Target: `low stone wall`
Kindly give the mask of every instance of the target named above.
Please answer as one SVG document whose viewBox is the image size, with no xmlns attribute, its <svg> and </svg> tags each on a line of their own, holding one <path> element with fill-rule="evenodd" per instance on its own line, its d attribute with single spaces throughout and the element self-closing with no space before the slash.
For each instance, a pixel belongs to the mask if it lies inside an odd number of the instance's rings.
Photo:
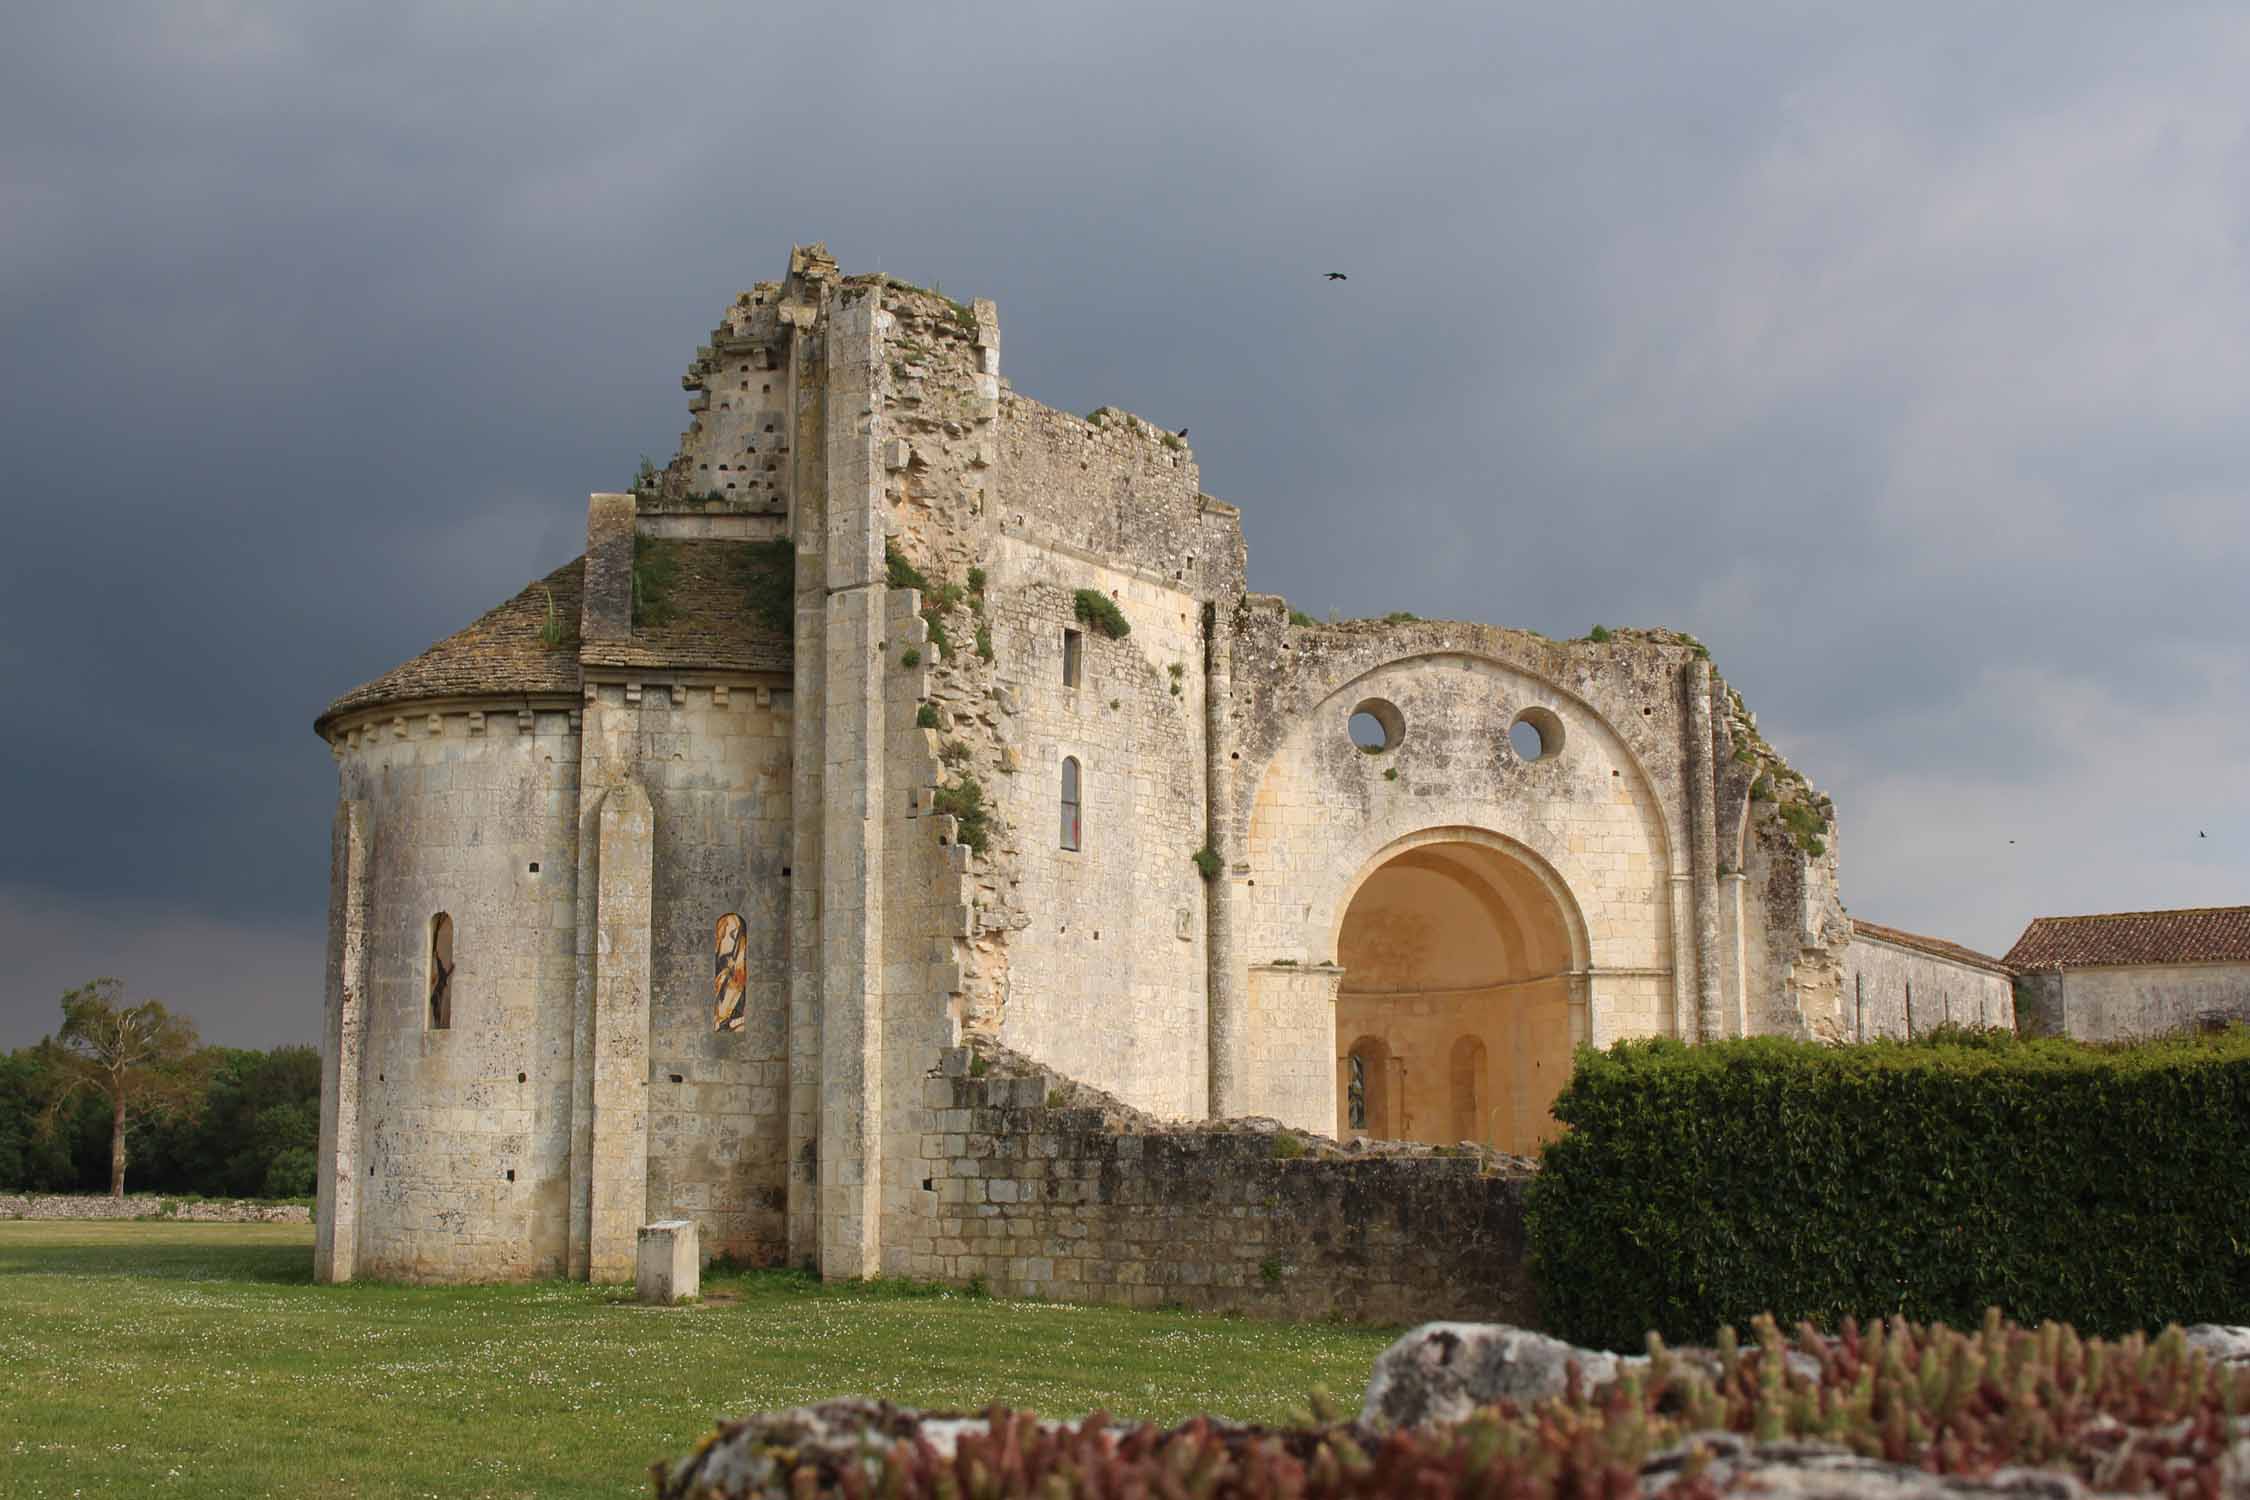
<svg viewBox="0 0 2250 1500">
<path fill-rule="evenodd" d="M 162 1219 L 192 1222 L 227 1222 L 310 1223 L 311 1209 L 301 1204 L 264 1204 L 249 1200 L 183 1202 L 151 1194 L 136 1194 L 115 1198 L 102 1195 L 0 1195 L 0 1219 L 55 1220 L 113 1220 Z"/>
<path fill-rule="evenodd" d="M 2012 977 L 2004 965 L 1951 945 L 1855 919 L 1853 937 L 1846 951 L 1841 1017 L 1844 1040 L 1858 1041 L 1923 1035 L 1945 1024 L 2013 1029 L 2017 1023 Z"/>
<path fill-rule="evenodd" d="M 1523 1172 L 1494 1170 L 1493 1158 L 1420 1149 L 1368 1152 L 1281 1131 L 1270 1121 L 1192 1128 L 1164 1125 L 1105 1096 L 1006 1058 L 998 1065 L 957 1049 L 926 1084 L 923 1207 L 912 1246 L 913 1275 L 960 1284 L 979 1279 L 996 1294 L 1142 1306 L 1167 1304 L 1286 1317 L 1402 1322 L 1435 1317 L 1535 1322 L 1522 1214 Z"/>
</svg>

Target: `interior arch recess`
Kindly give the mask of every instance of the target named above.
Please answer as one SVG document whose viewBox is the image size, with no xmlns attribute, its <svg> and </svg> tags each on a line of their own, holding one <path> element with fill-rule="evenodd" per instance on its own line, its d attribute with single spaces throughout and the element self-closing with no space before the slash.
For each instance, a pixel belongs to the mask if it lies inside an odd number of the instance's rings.
<svg viewBox="0 0 2250 1500">
<path fill-rule="evenodd" d="M 1352 894 L 1338 934 L 1337 961 L 1345 970 L 1337 996 L 1337 1035 L 1381 1039 L 1388 1075 L 1380 1084 L 1386 1106 L 1379 1126 L 1400 1139 L 1448 1145 L 1465 1138 L 1506 1151 L 1529 1154 L 1556 1129 L 1549 1110 L 1571 1064 L 1573 986 L 1578 947 L 1564 906 L 1534 867 L 1489 842 L 1420 842 L 1378 863 Z M 1466 1096 L 1478 1101 L 1474 1132 L 1463 1137 L 1459 1103 Z M 1339 1122 L 1346 1119 L 1347 1060 L 1339 1060 Z"/>
</svg>

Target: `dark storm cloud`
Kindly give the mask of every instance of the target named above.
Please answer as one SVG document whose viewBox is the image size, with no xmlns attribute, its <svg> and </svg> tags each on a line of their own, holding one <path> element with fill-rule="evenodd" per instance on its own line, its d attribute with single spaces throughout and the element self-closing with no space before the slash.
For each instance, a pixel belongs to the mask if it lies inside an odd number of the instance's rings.
<svg viewBox="0 0 2250 1500">
<path fill-rule="evenodd" d="M 120 971 L 150 993 L 195 994 L 208 1031 L 247 1041 L 316 1006 L 332 766 L 307 726 L 326 699 L 414 652 L 577 550 L 584 497 L 670 447 L 686 415 L 675 377 L 729 293 L 779 270 L 791 241 L 825 237 L 844 262 L 1000 301 L 1006 373 L 1027 394 L 1078 411 L 1113 401 L 1192 432 L 1209 489 L 1245 506 L 1255 584 L 1321 613 L 1407 608 L 1578 633 L 1597 620 L 1691 629 L 1844 815 L 1845 897 L 1864 915 L 1999 948 L 2032 913 L 2245 899 L 2243 574 L 2250 561 L 2250 256 L 2250 30 L 2227 9 L 1745 8 L 1210 6 L 677 9 L 260 6 L 38 7 L 14 22 L 0 72 L 0 290 L 10 544 L 0 550 L 0 779 L 13 803 L 0 854 L 0 931 L 39 954 L 0 986 L 0 1046 L 50 1026 L 58 976 Z"/>
</svg>

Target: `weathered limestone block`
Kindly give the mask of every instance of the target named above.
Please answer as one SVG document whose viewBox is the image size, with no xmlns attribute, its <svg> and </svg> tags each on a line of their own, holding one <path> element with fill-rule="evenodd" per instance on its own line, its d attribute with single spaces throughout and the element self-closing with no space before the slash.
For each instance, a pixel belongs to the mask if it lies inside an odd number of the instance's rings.
<svg viewBox="0 0 2250 1500">
<path fill-rule="evenodd" d="M 2230 1366 L 2250 1366 L 2250 1326 L 2197 1324 L 2183 1330 L 2189 1348 L 2200 1350 L 2218 1363 Z"/>
<path fill-rule="evenodd" d="M 1411 1330 L 1378 1356 L 1366 1391 L 1360 1421 L 1380 1428 L 1460 1421 L 1476 1408 L 1506 1399 L 1526 1405 L 1565 1394 L 1571 1366 L 1578 1368 L 1582 1390 L 1589 1391 L 1649 1362 L 1645 1356 L 1628 1356 L 1577 1346 L 1532 1330 L 1498 1323 L 1429 1322 Z M 1717 1353 L 1707 1348 L 1683 1347 L 1668 1351 L 1676 1362 L 1716 1379 L 1722 1371 Z M 1817 1379 L 1820 1367 L 1810 1356 L 1791 1348 L 1782 1357 L 1791 1375 Z"/>
<path fill-rule="evenodd" d="M 669 1305 L 698 1297 L 700 1264 L 697 1227 L 692 1219 L 671 1219 L 644 1225 L 638 1231 L 636 1262 L 636 1293 L 638 1302 L 655 1305 Z"/>
<path fill-rule="evenodd" d="M 1570 1365 L 1577 1364 L 1584 1390 L 1616 1379 L 1621 1369 L 1646 1360 L 1576 1347 L 1551 1336 L 1502 1324 L 1432 1322 L 1408 1331 L 1379 1356 L 1370 1376 L 1360 1420 L 1383 1428 L 1461 1421 L 1477 1408 L 1503 1399 L 1528 1404 L 1565 1394 Z"/>
</svg>

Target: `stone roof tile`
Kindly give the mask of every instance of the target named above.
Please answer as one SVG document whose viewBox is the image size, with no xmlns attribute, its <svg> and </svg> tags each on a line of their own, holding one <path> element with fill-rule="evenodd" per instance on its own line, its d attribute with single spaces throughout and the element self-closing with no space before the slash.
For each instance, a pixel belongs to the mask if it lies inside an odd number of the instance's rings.
<svg viewBox="0 0 2250 1500">
<path fill-rule="evenodd" d="M 586 641 L 582 659 L 585 667 L 790 672 L 793 664 L 791 617 L 793 610 L 793 550 L 788 541 L 678 540 L 664 543 L 675 564 L 661 601 L 665 607 L 660 621 L 637 622 L 629 640 Z"/>
<path fill-rule="evenodd" d="M 360 710 L 431 699 L 575 695 L 580 689 L 582 665 L 602 669 L 693 670 L 720 672 L 790 672 L 794 658 L 789 618 L 793 605 L 789 544 L 718 540 L 682 540 L 665 543 L 675 563 L 662 621 L 637 624 L 629 640 L 580 643 L 580 624 L 585 558 L 575 559 L 408 661 L 336 699 L 315 722 L 323 734 L 334 721 Z M 556 622 L 554 644 L 547 642 L 550 618 Z"/>
<path fill-rule="evenodd" d="M 332 722 L 359 709 L 436 698 L 574 694 L 579 682 L 577 655 L 584 558 L 580 557 L 527 586 L 518 594 L 410 660 L 334 700 L 316 721 L 315 731 L 324 733 Z M 556 623 L 558 639 L 551 645 L 546 638 L 550 616 Z"/>
</svg>

